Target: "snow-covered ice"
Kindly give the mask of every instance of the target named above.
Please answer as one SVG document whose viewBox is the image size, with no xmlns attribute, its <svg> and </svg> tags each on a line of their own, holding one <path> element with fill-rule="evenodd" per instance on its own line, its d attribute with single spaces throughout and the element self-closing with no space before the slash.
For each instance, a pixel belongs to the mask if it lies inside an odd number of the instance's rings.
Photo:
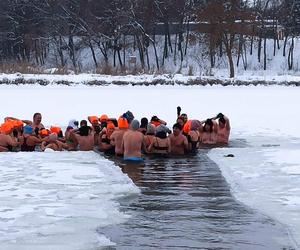
<svg viewBox="0 0 300 250">
<path fill-rule="evenodd" d="M 0 249 L 88 249 L 103 246 L 114 245 L 111 241 L 103 235 L 97 234 L 96 229 L 107 225 L 120 223 L 129 218 L 127 215 L 119 211 L 118 198 L 134 195 L 139 193 L 138 189 L 127 176 L 122 174 L 121 170 L 111 162 L 92 152 L 65 152 L 61 153 L 5 153 L 0 155 L 0 180 L 1 184 L 0 193 Z"/>
<path fill-rule="evenodd" d="M 44 87 L 40 86 L 0 86 L 0 116 L 1 120 L 7 115 L 23 118 L 31 118 L 34 112 L 42 112 L 44 125 L 66 125 L 70 118 L 84 119 L 89 115 L 100 115 L 104 113 L 116 117 L 129 109 L 139 118 L 146 116 L 157 115 L 172 125 L 176 118 L 176 108 L 179 104 L 191 119 L 204 119 L 222 112 L 230 117 L 232 126 L 231 147 L 210 150 L 209 156 L 217 162 L 230 185 L 233 193 L 239 200 L 288 226 L 294 239 L 299 246 L 300 240 L 300 178 L 299 174 L 300 164 L 300 131 L 299 126 L 300 120 L 297 108 L 300 104 L 300 88 L 275 86 L 269 87 L 243 87 L 159 86 L 144 87 L 121 86 L 91 87 L 81 85 L 68 87 L 52 85 Z M 8 156 L 0 155 L 1 167 L 5 158 L 7 163 L 5 169 L 13 167 L 17 173 L 26 166 L 15 164 L 12 159 L 18 159 L 23 154 L 16 154 Z M 56 185 L 57 177 L 50 176 L 47 181 L 47 172 L 42 176 L 29 177 L 33 182 L 45 180 L 45 185 Z M 11 213 L 19 214 L 26 213 L 32 214 L 33 207 L 23 202 L 19 212 L 7 210 L 7 217 Z M 22 186 L 22 192 L 15 193 L 14 189 L 7 190 L 9 195 L 26 196 L 26 189 L 31 188 Z M 68 184 L 85 182 L 84 178 L 66 178 Z M 34 157 L 35 165 L 40 164 L 40 157 L 48 157 L 39 153 L 38 157 Z M 60 215 L 61 209 L 48 208 L 48 213 L 56 212 Z M 70 174 L 69 170 L 62 169 L 60 173 L 64 176 Z M 107 199 L 101 206 L 111 206 L 111 200 Z M 223 156 L 230 153 L 234 154 L 235 158 L 227 158 Z M 62 192 L 62 197 L 67 200 L 69 193 Z M 43 197 L 42 189 L 34 197 Z M 116 180 L 126 180 L 118 174 Z M 76 211 L 70 209 L 71 216 L 76 215 Z M 69 155 L 63 157 L 73 157 L 73 162 L 77 155 Z M 103 172 L 103 180 L 110 177 Z M 111 210 L 117 212 L 119 217 L 124 218 L 117 210 Z M 42 166 L 50 171 L 48 164 Z M 63 165 L 54 163 L 55 168 Z M 94 178 L 89 177 L 89 181 L 93 182 Z M 8 208 L 6 203 L 2 211 Z M 110 214 L 106 219 L 110 221 Z"/>
</svg>

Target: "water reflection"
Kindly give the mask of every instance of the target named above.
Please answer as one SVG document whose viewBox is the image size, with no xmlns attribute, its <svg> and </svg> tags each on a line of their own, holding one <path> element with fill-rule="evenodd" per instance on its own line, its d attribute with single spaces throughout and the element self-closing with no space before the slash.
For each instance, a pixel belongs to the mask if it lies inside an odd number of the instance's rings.
<svg viewBox="0 0 300 250">
<path fill-rule="evenodd" d="M 229 188 L 218 167 L 206 155 L 207 150 L 202 150 L 197 156 L 186 158 L 147 158 L 143 164 L 130 164 L 117 160 L 116 162 L 125 174 L 127 174 L 142 191 L 141 195 L 135 199 L 123 200 L 121 202 L 123 211 L 131 215 L 131 219 L 121 225 L 105 228 L 99 230 L 117 244 L 116 249 L 252 249 L 292 249 L 285 228 L 270 219 L 255 212 L 238 203 L 231 195 Z"/>
</svg>

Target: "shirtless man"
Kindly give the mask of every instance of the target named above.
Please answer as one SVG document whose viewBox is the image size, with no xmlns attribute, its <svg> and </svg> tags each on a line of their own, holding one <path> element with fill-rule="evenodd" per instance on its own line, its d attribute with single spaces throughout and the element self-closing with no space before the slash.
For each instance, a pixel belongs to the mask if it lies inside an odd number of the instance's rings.
<svg viewBox="0 0 300 250">
<path fill-rule="evenodd" d="M 188 141 L 186 137 L 181 133 L 182 128 L 180 124 L 177 123 L 173 125 L 173 133 L 169 136 L 171 144 L 171 154 L 174 155 L 183 155 L 186 153 L 184 152 L 188 150 Z"/>
<path fill-rule="evenodd" d="M 216 117 L 217 120 L 218 118 L 218 124 L 217 139 L 217 143 L 224 144 L 228 144 L 231 127 L 230 128 L 230 123 L 228 117 L 227 117 L 221 113 L 219 113 Z"/>
<path fill-rule="evenodd" d="M 93 150 L 94 146 L 94 133 L 90 127 L 88 126 L 83 126 L 79 128 L 79 133 L 77 134 L 75 130 L 70 131 L 70 137 L 74 142 L 75 148 L 79 147 L 78 148 L 78 150 L 83 151 L 89 151 Z"/>
<path fill-rule="evenodd" d="M 115 146 L 115 155 L 118 156 L 123 156 L 123 150 L 122 145 L 123 137 L 125 133 L 128 130 L 129 126 L 127 119 L 123 118 L 125 117 L 120 117 L 118 120 L 118 129 L 115 130 L 112 134 L 110 138 L 111 140 L 111 145 Z"/>
<path fill-rule="evenodd" d="M 45 151 L 47 149 L 51 149 L 55 151 L 62 151 L 64 149 L 68 150 L 69 148 L 69 146 L 65 143 L 62 142 L 58 140 L 58 138 L 57 134 L 53 133 L 49 135 L 48 142 L 44 141 L 41 146 L 42 151 Z"/>
<path fill-rule="evenodd" d="M 141 151 L 143 147 L 144 149 L 144 135 L 140 132 L 138 130 L 140 126 L 140 124 L 138 120 L 133 120 L 130 125 L 130 130 L 129 130 L 124 134 L 122 144 L 122 148 L 124 152 L 124 160 L 133 161 L 142 161 L 142 153 Z"/>
</svg>

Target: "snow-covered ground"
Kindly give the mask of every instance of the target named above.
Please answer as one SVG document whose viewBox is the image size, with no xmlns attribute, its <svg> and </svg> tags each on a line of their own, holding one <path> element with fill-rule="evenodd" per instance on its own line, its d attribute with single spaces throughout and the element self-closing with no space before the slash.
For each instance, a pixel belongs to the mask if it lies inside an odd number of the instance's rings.
<svg viewBox="0 0 300 250">
<path fill-rule="evenodd" d="M 57 125 L 65 126 L 70 118 L 84 119 L 89 115 L 99 115 L 106 113 L 110 116 L 117 117 L 128 109 L 134 112 L 137 118 L 146 117 L 157 115 L 172 125 L 176 118 L 176 108 L 179 104 L 190 118 L 204 119 L 222 112 L 230 117 L 232 125 L 232 147 L 212 150 L 209 154 L 211 158 L 217 162 L 231 186 L 234 195 L 244 203 L 266 214 L 288 226 L 295 241 L 300 245 L 300 215 L 296 212 L 300 210 L 300 160 L 298 156 L 300 152 L 300 133 L 299 126 L 300 120 L 297 108 L 300 104 L 300 88 L 275 86 L 269 87 L 241 87 L 161 86 L 142 87 L 120 86 L 92 87 L 82 85 L 66 87 L 53 85 L 44 87 L 40 86 L 6 86 L 0 86 L 0 121 L 7 115 L 30 119 L 34 112 L 41 112 L 43 116 L 43 121 L 46 126 Z M 122 181 L 128 184 L 128 180 L 120 173 L 113 175 L 113 179 L 105 173 L 106 169 L 113 166 L 105 161 L 108 166 L 102 170 L 102 163 L 98 166 L 102 174 L 101 178 L 106 181 Z M 23 165 L 14 165 L 14 159 L 18 160 L 23 154 L 12 154 L 8 156 L 0 154 L 1 167 L 5 161 L 8 167 L 27 168 Z M 39 154 L 34 157 L 34 161 L 41 161 L 48 155 Z M 107 199 L 100 206 L 110 206 L 111 200 Z M 235 158 L 223 158 L 227 153 L 233 153 Z M 5 183 L 5 171 L 1 172 L 2 183 Z M 128 193 L 137 191 L 128 185 Z M 64 155 L 62 157 L 72 157 L 76 160 L 76 155 Z M 246 140 L 242 147 L 236 142 Z M 10 188 L 8 195 L 13 195 L 14 190 Z M 96 160 L 92 157 L 92 162 L 104 161 L 100 159 Z M 53 161 L 51 156 L 46 161 Z M 30 160 L 25 161 L 30 165 Z M 117 209 L 113 203 L 112 207 Z M 122 219 L 123 215 L 118 215 Z"/>
</svg>

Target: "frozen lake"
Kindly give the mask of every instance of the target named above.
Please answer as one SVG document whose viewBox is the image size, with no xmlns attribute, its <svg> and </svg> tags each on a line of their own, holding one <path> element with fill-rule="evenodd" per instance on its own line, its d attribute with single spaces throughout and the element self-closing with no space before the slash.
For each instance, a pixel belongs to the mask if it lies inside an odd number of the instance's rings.
<svg viewBox="0 0 300 250">
<path fill-rule="evenodd" d="M 205 119 L 223 111 L 232 121 L 232 141 L 241 140 L 248 144 L 244 149 L 233 145 L 229 148 L 215 149 L 208 153 L 209 157 L 218 164 L 235 198 L 254 209 L 259 214 L 263 214 L 283 224 L 281 232 L 285 235 L 285 228 L 289 232 L 296 249 L 300 242 L 300 225 L 299 221 L 300 201 L 300 165 L 299 150 L 300 132 L 299 127 L 300 119 L 296 109 L 300 104 L 300 88 L 290 87 L 182 87 L 175 86 L 125 87 L 109 86 L 105 87 L 67 86 L 0 86 L 0 120 L 7 115 L 30 119 L 34 112 L 42 112 L 44 124 L 65 126 L 70 118 L 84 119 L 88 115 L 99 115 L 106 113 L 110 116 L 117 117 L 128 109 L 138 117 L 157 115 L 172 125 L 176 118 L 176 108 L 179 104 L 190 118 Z M 1 237 L 6 237 L 3 242 L 9 246 L 9 241 L 28 240 L 26 233 L 33 236 L 29 222 L 43 224 L 43 213 L 62 213 L 71 206 L 69 217 L 76 213 L 69 203 L 65 206 L 45 209 L 36 220 L 30 220 L 37 209 L 23 201 L 11 205 L 11 199 L 2 198 L 3 208 L 1 214 L 5 216 L 1 222 Z M 21 197 L 28 200 L 26 189 L 32 190 L 26 182 L 22 182 L 23 178 L 15 174 L 21 171 L 29 171 L 45 164 L 46 176 L 55 163 L 49 166 L 50 162 L 62 160 L 45 154 L 38 154 L 23 160 L 23 154 L 12 155 L 0 154 L 1 177 L 9 183 L 1 188 L 1 196 Z M 135 195 L 139 192 L 136 186 L 109 161 L 99 158 L 91 153 L 84 161 L 98 162 L 105 169 L 114 169 L 116 175 L 107 176 L 101 169 L 97 170 L 104 182 L 101 189 L 111 191 L 110 180 L 116 185 L 125 185 L 120 195 L 124 197 Z M 107 220 L 98 219 L 110 225 L 127 220 L 126 210 L 118 209 L 120 205 L 112 195 L 105 196 L 104 202 L 99 202 L 99 210 L 104 205 L 111 212 L 106 215 Z M 94 178 L 88 178 L 90 169 L 93 177 L 97 168 L 89 165 L 87 171 L 76 173 L 84 177 L 63 179 L 70 174 L 70 170 L 63 170 L 46 181 L 46 185 L 55 185 L 55 181 L 66 181 L 66 190 L 73 186 L 72 182 L 93 182 Z M 93 219 L 86 224 L 87 229 L 82 241 L 87 243 L 110 242 L 106 235 L 94 235 L 96 224 Z M 51 195 L 38 186 L 39 181 L 43 181 L 43 170 L 38 176 L 34 171 L 27 173 L 36 185 L 37 194 L 32 199 L 48 205 L 48 200 L 40 197 Z M 15 220 L 9 218 L 19 214 L 27 214 L 17 226 L 22 226 L 27 230 L 17 230 L 14 226 L 6 227 Z M 81 185 L 84 194 L 82 199 L 97 202 L 94 198 L 89 199 L 89 193 L 97 188 Z M 83 154 L 63 153 L 70 165 L 78 160 Z M 55 221 L 50 223 L 53 227 L 57 226 L 53 231 L 60 230 L 60 223 Z M 223 158 L 227 153 L 232 153 L 237 157 L 231 158 Z M 42 231 L 40 237 L 34 236 L 32 240 L 40 240 L 46 232 Z M 82 221 L 76 219 L 73 224 L 83 226 Z M 55 241 L 59 246 L 62 237 Z M 74 225 L 74 236 L 78 233 Z M 61 226 L 61 231 L 69 229 Z M 91 217 L 96 216 L 91 212 Z"/>
</svg>

